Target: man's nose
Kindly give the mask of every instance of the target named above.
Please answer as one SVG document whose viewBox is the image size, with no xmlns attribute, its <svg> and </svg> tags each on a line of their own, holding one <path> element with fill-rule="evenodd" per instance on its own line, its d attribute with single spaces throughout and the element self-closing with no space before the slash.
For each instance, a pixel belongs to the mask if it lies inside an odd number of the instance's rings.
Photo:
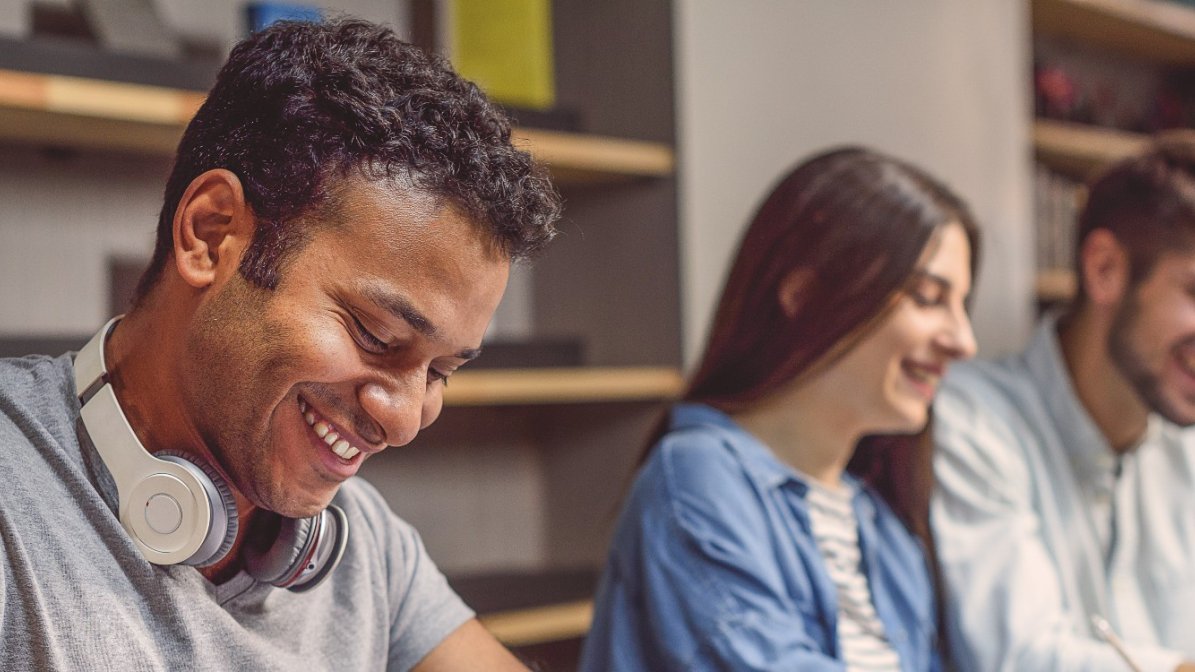
<svg viewBox="0 0 1195 672">
<path fill-rule="evenodd" d="M 439 392 L 429 389 L 425 376 L 408 375 L 383 381 L 367 383 L 360 388 L 360 402 L 363 409 L 383 430 L 385 443 L 394 446 L 405 445 L 414 439 L 420 430 L 430 424 L 439 413 Z"/>
</svg>

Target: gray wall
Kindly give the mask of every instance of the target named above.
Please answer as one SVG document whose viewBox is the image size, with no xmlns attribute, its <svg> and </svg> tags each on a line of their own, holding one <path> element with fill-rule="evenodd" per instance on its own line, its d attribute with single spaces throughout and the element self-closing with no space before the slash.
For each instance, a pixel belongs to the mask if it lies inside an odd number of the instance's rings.
<svg viewBox="0 0 1195 672">
<path fill-rule="evenodd" d="M 65 155 L 32 149 L 0 146 L 0 337 L 24 334 L 73 336 L 92 333 L 108 316 L 109 291 L 107 279 L 109 256 L 148 256 L 152 250 L 153 232 L 169 165 L 168 161 L 91 154 Z"/>
<path fill-rule="evenodd" d="M 738 238 L 756 204 L 776 178 L 802 157 L 836 143 L 864 143 L 918 163 L 948 183 L 971 203 L 984 228 L 986 248 L 977 295 L 975 321 L 982 352 L 988 355 L 1016 348 L 1027 335 L 1032 317 L 1031 176 L 1028 19 L 1026 3 L 1003 0 L 906 0 L 898 3 L 869 0 L 805 0 L 793 3 L 762 0 L 675 0 L 675 41 L 680 159 L 680 196 L 685 358 L 690 364 L 701 353 L 710 314 Z"/>
</svg>

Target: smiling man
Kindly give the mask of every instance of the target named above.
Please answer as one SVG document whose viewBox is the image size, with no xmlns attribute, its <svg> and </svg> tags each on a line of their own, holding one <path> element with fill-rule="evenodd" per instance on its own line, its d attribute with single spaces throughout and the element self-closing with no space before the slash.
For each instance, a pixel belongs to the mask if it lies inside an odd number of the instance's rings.
<svg viewBox="0 0 1195 672">
<path fill-rule="evenodd" d="M 1159 137 L 1146 152 L 1113 166 L 1092 184 L 1079 222 L 1077 259 L 1078 295 L 1065 314 L 1045 318 L 1026 352 L 994 362 L 974 362 L 953 369 L 935 406 L 935 470 L 938 482 L 931 515 L 946 598 L 951 650 L 960 670 L 1077 671 L 1127 670 L 1126 658 L 1144 672 L 1194 671 L 1195 629 L 1195 375 L 1195 135 L 1180 133 Z M 1120 652 L 1108 639 L 1122 640 Z"/>
<path fill-rule="evenodd" d="M 105 326 L 78 355 L 0 360 L 0 470 L 7 475 L 0 500 L 0 669 L 279 670 L 311 669 L 444 671 L 525 669 L 479 625 L 428 557 L 415 530 L 392 514 L 376 490 L 354 476 L 364 460 L 388 447 L 407 444 L 439 415 L 446 379 L 479 354 L 483 333 L 502 295 L 511 261 L 532 253 L 553 237 L 559 199 L 527 154 L 510 146 L 510 122 L 470 83 L 379 27 L 353 20 L 320 24 L 278 24 L 237 46 L 180 144 L 161 214 L 155 253 L 130 314 Z"/>
</svg>

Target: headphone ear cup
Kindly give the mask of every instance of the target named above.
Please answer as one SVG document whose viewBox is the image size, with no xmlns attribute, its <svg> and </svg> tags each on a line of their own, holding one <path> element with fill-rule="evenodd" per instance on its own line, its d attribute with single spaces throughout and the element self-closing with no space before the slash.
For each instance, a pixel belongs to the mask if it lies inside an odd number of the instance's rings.
<svg viewBox="0 0 1195 672">
<path fill-rule="evenodd" d="M 236 504 L 230 489 L 218 472 L 204 461 L 197 458 L 172 451 L 163 451 L 154 455 L 155 458 L 178 464 L 188 471 L 203 488 L 211 511 L 211 523 L 203 542 L 193 555 L 181 563 L 205 568 L 224 558 L 233 547 L 239 528 L 239 518 Z"/>
<path fill-rule="evenodd" d="M 298 519 L 270 515 L 273 520 L 256 523 L 254 533 L 243 548 L 246 571 L 257 580 L 298 592 L 309 590 L 322 582 L 340 561 L 347 543 L 348 526 L 347 517 L 339 507 L 332 505 L 314 517 Z M 270 538 L 267 525 L 277 525 L 277 531 L 269 545 L 254 543 L 253 539 Z"/>
<path fill-rule="evenodd" d="M 317 517 L 297 519 L 267 514 L 263 514 L 272 519 L 254 524 L 252 536 L 243 547 L 242 551 L 247 572 L 257 580 L 275 585 L 285 581 L 287 575 L 293 573 L 296 564 L 301 561 Z M 278 526 L 275 534 L 271 537 L 267 528 L 271 523 Z M 257 540 L 264 539 L 273 539 L 266 545 Z"/>
</svg>

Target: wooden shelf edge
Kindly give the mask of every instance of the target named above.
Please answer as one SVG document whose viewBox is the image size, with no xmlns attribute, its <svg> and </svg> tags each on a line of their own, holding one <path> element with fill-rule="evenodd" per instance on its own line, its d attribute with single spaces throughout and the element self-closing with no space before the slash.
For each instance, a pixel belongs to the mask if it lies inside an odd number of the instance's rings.
<svg viewBox="0 0 1195 672">
<path fill-rule="evenodd" d="M 65 114 L 139 123 L 176 126 L 181 130 L 206 98 L 202 93 L 169 88 L 57 75 L 27 73 L 9 70 L 0 70 L 0 107 L 40 111 L 52 114 Z"/>
<path fill-rule="evenodd" d="M 1069 38 L 1140 58 L 1173 65 L 1195 65 L 1195 10 L 1173 2 L 1154 0 L 1033 0 L 1031 9 L 1033 29 L 1036 34 Z"/>
<path fill-rule="evenodd" d="M 1051 269 L 1037 272 L 1035 285 L 1037 301 L 1048 303 L 1067 301 L 1074 297 L 1076 290 L 1076 279 L 1074 273 L 1069 269 Z"/>
<path fill-rule="evenodd" d="M 512 369 L 465 371 L 455 374 L 445 392 L 445 405 L 452 406 L 510 405 L 652 400 L 666 400 L 676 397 L 682 391 L 683 377 L 677 369 L 662 367 L 581 367 L 576 368 Z"/>
<path fill-rule="evenodd" d="M 1038 159 L 1055 170 L 1084 180 L 1102 167 L 1140 151 L 1149 141 L 1148 136 L 1119 130 L 1058 121 L 1038 119 L 1033 123 L 1033 138 L 1035 153 Z"/>
<path fill-rule="evenodd" d="M 625 177 L 667 177 L 675 171 L 674 151 L 667 144 L 608 137 L 523 128 L 515 131 L 515 143 L 529 151 L 551 169 L 563 168 L 577 180 Z"/>
<path fill-rule="evenodd" d="M 171 156 L 188 121 L 202 103 L 204 94 L 191 91 L 65 76 L 27 73 L 0 69 L 0 139 L 29 144 L 47 144 L 88 149 L 112 150 L 158 156 Z"/>
<path fill-rule="evenodd" d="M 205 99 L 205 94 L 184 90 L 57 75 L 39 74 L 0 69 L 0 139 L 29 143 L 54 144 L 91 149 L 105 149 L 171 157 L 187 123 Z M 599 136 L 522 128 L 514 132 L 514 140 L 546 165 L 558 182 L 601 182 L 641 177 L 663 177 L 673 174 L 675 161 L 673 149 L 666 144 Z"/>
<path fill-rule="evenodd" d="M 479 616 L 479 620 L 499 641 L 508 646 L 525 646 L 582 637 L 587 633 L 592 622 L 593 606 L 592 600 L 577 601 L 532 608 L 499 612 Z"/>
</svg>

